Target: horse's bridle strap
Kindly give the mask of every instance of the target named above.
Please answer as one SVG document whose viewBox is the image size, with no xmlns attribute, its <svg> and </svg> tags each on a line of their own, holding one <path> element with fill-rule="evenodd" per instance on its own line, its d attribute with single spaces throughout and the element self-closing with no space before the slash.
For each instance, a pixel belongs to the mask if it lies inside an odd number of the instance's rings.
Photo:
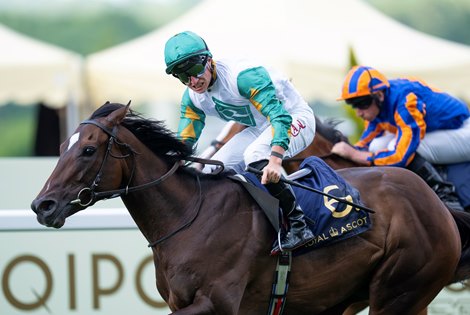
<svg viewBox="0 0 470 315">
<path fill-rule="evenodd" d="M 94 201 L 102 199 L 106 199 L 115 198 L 128 193 L 144 189 L 159 184 L 176 172 L 180 165 L 180 161 L 176 161 L 170 170 L 158 178 L 148 183 L 136 186 L 129 187 L 129 184 L 132 179 L 135 165 L 135 160 L 131 177 L 130 177 L 128 185 L 124 188 L 114 190 L 99 192 L 95 192 L 95 188 L 97 187 L 102 174 L 103 167 L 111 150 L 112 144 L 115 142 L 122 145 L 119 141 L 116 134 L 116 128 L 110 129 L 96 120 L 86 120 L 80 123 L 83 124 L 91 124 L 96 126 L 110 136 L 106 153 L 99 171 L 94 180 L 92 186 L 81 190 L 76 199 L 69 202 L 72 204 L 79 204 L 82 206 L 88 206 Z M 90 194 L 89 201 L 83 204 L 80 196 L 84 191 Z M 131 148 L 132 157 L 134 157 L 134 152 Z"/>
<path fill-rule="evenodd" d="M 99 121 L 91 120 L 85 120 L 80 123 L 81 124 L 91 124 L 96 126 L 103 130 L 106 133 L 110 136 L 116 138 L 117 138 L 114 128 L 113 130 L 111 130 L 104 125 L 98 122 Z"/>
<path fill-rule="evenodd" d="M 160 177 L 148 183 L 136 186 L 131 187 L 127 187 L 120 189 L 108 191 L 100 192 L 95 192 L 94 194 L 95 198 L 113 198 L 121 196 L 123 194 L 125 195 L 132 192 L 140 190 L 145 189 L 158 184 L 162 182 L 176 172 L 180 165 L 179 161 L 176 161 L 168 172 L 164 174 Z"/>
<path fill-rule="evenodd" d="M 124 194 L 126 195 L 131 192 L 142 190 L 161 183 L 175 173 L 181 164 L 181 161 L 176 160 L 171 168 L 164 174 L 160 177 L 150 182 L 135 186 L 129 187 L 131 177 L 128 184 L 125 188 L 100 192 L 95 192 L 94 189 L 97 185 L 102 174 L 102 169 L 111 151 L 112 144 L 115 142 L 122 145 L 118 140 L 116 133 L 117 129 L 114 127 L 112 131 L 104 125 L 94 120 L 85 120 L 80 124 L 91 124 L 96 126 L 109 135 L 108 148 L 99 171 L 93 183 L 92 187 L 82 189 L 79 193 L 76 200 L 71 201 L 72 204 L 78 203 L 83 206 L 87 206 L 96 200 L 106 199 L 118 197 Z M 202 202 L 202 189 L 199 177 L 197 177 L 198 195 L 198 199 L 195 205 L 195 211 L 190 220 L 185 223 L 174 231 L 163 237 L 149 244 L 148 247 L 153 247 L 170 238 L 183 229 L 191 225 L 198 216 Z M 210 160 L 194 157 L 188 157 L 186 160 L 204 163 L 219 165 L 222 171 L 223 169 L 223 163 L 215 160 Z M 90 199 L 88 203 L 82 204 L 80 196 L 83 192 L 90 193 Z M 132 157 L 134 157 L 134 152 L 131 148 Z"/>
</svg>

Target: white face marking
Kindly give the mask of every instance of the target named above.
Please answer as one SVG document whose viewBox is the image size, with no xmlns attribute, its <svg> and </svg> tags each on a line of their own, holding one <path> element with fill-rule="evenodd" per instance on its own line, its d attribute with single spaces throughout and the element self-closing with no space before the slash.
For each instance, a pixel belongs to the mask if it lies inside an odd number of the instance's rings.
<svg viewBox="0 0 470 315">
<path fill-rule="evenodd" d="M 72 135 L 69 140 L 69 144 L 67 150 L 67 151 L 79 140 L 79 136 L 80 134 L 78 133 L 76 133 Z"/>
</svg>

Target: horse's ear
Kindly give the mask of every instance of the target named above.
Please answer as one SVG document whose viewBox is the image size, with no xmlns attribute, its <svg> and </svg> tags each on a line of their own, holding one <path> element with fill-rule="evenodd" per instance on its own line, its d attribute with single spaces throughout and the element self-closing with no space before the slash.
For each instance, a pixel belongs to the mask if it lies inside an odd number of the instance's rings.
<svg viewBox="0 0 470 315">
<path fill-rule="evenodd" d="M 127 105 L 116 110 L 109 114 L 106 120 L 116 125 L 120 124 L 125 117 L 129 109 L 130 105 L 131 102 L 129 101 Z"/>
<path fill-rule="evenodd" d="M 129 110 L 129 108 L 131 104 L 131 100 L 129 100 L 125 108 L 126 108 L 126 115 Z"/>
</svg>

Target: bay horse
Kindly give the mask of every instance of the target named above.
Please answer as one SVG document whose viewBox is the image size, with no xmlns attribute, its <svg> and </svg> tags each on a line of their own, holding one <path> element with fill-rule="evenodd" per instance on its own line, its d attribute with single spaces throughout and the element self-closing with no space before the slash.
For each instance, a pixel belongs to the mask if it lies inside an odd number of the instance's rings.
<svg viewBox="0 0 470 315">
<path fill-rule="evenodd" d="M 302 152 L 290 159 L 283 160 L 283 166 L 287 173 L 290 174 L 298 170 L 303 160 L 310 156 L 315 156 L 320 157 L 331 167 L 336 170 L 353 167 L 362 167 L 359 164 L 331 152 L 333 145 L 341 141 L 349 143 L 349 139 L 339 130 L 335 127 L 338 125 L 339 121 L 333 119 L 329 119 L 322 121 L 316 117 L 316 134 L 313 142 Z M 469 215 L 450 210 L 459 226 L 460 231 L 462 235 L 462 241 L 464 244 L 468 241 L 466 227 L 462 226 L 461 222 L 468 221 Z M 352 315 L 357 313 L 369 305 L 365 302 L 361 302 L 347 309 L 343 315 Z M 418 314 L 421 315 L 426 315 L 428 311 L 424 310 Z M 224 139 L 225 143 L 229 139 Z"/>
<path fill-rule="evenodd" d="M 342 141 L 349 143 L 349 139 L 339 130 L 336 127 L 341 121 L 329 118 L 322 122 L 316 115 L 316 134 L 313 142 L 303 151 L 291 158 L 283 160 L 283 167 L 287 174 L 291 174 L 298 170 L 302 162 L 307 158 L 311 156 L 316 156 L 321 158 L 331 167 L 336 170 L 353 167 L 362 167 L 359 164 L 335 154 L 331 153 L 331 149 L 335 143 Z M 234 122 L 228 122 L 206 150 L 202 152 L 201 157 L 206 158 L 210 158 L 226 143 L 234 136 L 247 127 Z M 368 306 L 368 301 L 363 301 L 352 305 L 346 309 L 343 315 L 352 315 L 356 314 Z M 453 217 L 461 217 L 455 218 L 461 230 L 463 242 L 469 242 L 465 239 L 467 234 L 466 227 L 462 226 L 462 221 L 468 221 L 468 215 L 463 215 L 459 213 L 453 213 Z M 427 309 L 424 309 L 419 315 L 427 315 Z"/>
<path fill-rule="evenodd" d="M 276 233 L 260 207 L 241 185 L 224 174 L 208 175 L 183 165 L 194 152 L 175 137 L 160 121 L 143 118 L 122 104 L 106 103 L 78 126 L 74 134 L 61 145 L 59 161 L 31 206 L 40 224 L 56 228 L 62 227 L 68 217 L 102 199 L 120 196 L 133 219 L 150 245 L 154 258 L 157 289 L 174 315 L 235 314 L 254 315 L 266 313 L 277 259 L 269 254 Z M 337 172 L 358 189 L 364 204 L 376 211 L 371 215 L 372 229 L 348 239 L 293 257 L 289 288 L 284 315 L 339 315 L 352 303 L 369 299 L 370 314 L 416 314 L 427 306 L 446 284 L 470 277 L 470 260 L 468 245 L 462 247 L 460 234 L 453 217 L 434 193 L 419 177 L 405 169 L 377 168 L 349 168 Z M 468 234 L 470 225 L 468 221 L 465 227 Z"/>
</svg>

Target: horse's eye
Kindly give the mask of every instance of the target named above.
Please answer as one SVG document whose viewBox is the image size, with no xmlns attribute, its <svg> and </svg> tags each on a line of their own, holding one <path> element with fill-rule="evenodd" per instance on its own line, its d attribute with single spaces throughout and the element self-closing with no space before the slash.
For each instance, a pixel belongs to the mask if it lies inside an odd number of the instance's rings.
<svg viewBox="0 0 470 315">
<path fill-rule="evenodd" d="M 83 149 L 83 155 L 85 156 L 89 156 L 93 155 L 96 151 L 96 148 L 94 147 L 88 146 Z"/>
</svg>

